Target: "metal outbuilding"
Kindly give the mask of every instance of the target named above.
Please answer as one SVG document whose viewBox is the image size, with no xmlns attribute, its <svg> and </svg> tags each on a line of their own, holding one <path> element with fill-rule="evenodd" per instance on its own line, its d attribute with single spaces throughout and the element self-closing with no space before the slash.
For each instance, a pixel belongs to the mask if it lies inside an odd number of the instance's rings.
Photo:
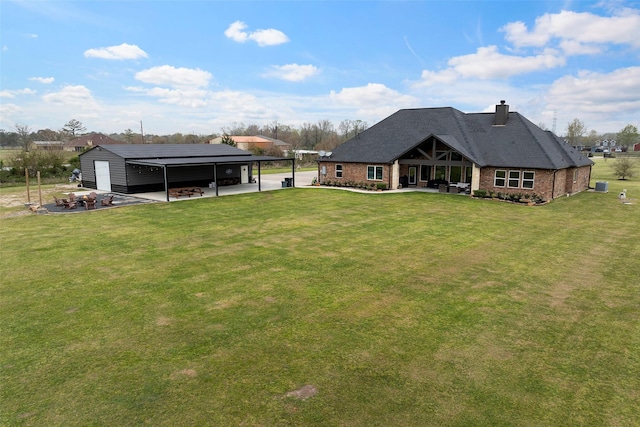
<svg viewBox="0 0 640 427">
<path fill-rule="evenodd" d="M 251 153 L 228 145 L 214 144 L 118 144 L 117 145 L 95 146 L 79 155 L 84 187 L 105 191 L 129 194 L 158 191 L 165 191 L 168 202 L 170 189 L 175 187 L 196 186 L 215 186 L 217 197 L 219 185 L 245 184 L 255 181 L 258 185 L 258 191 L 261 191 L 260 173 L 262 164 L 266 162 L 291 161 L 293 181 L 295 177 L 295 158 L 264 156 L 256 156 Z"/>
</svg>

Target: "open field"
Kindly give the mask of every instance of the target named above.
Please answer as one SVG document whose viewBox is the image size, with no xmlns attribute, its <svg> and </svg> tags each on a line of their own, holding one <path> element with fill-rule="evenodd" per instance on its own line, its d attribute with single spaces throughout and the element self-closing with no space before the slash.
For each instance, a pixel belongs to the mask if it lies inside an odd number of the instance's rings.
<svg viewBox="0 0 640 427">
<path fill-rule="evenodd" d="M 602 159 L 597 159 L 592 181 L 609 181 L 609 194 L 588 192 L 535 207 L 433 193 L 362 194 L 329 189 L 293 189 L 63 215 L 30 215 L 0 218 L 0 426 L 242 425 L 247 426 L 469 426 L 637 425 L 640 413 L 640 180 L 616 181 Z M 625 187 L 635 204 L 619 204 L 617 193 Z"/>
</svg>

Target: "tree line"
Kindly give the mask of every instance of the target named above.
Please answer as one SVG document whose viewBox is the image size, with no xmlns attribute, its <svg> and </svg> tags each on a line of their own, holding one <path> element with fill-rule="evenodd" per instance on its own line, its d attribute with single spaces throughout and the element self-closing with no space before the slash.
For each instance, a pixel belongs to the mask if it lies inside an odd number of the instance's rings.
<svg viewBox="0 0 640 427">
<path fill-rule="evenodd" d="M 636 126 L 629 124 L 616 133 L 609 133 L 601 134 L 594 130 L 588 130 L 587 125 L 576 117 L 574 120 L 567 124 L 566 133 L 564 137 L 567 142 L 573 146 L 578 146 L 595 147 L 600 142 L 605 140 L 609 141 L 616 140 L 616 146 L 626 149 L 633 149 L 634 144 L 640 142 L 640 136 Z"/>
<path fill-rule="evenodd" d="M 184 144 L 205 143 L 220 136 L 251 136 L 260 135 L 280 140 L 290 145 L 293 149 L 330 150 L 367 129 L 368 125 L 366 121 L 345 119 L 341 121 L 337 127 L 329 120 L 321 120 L 315 123 L 304 123 L 298 127 L 274 121 L 261 126 L 254 124 L 246 125 L 240 121 L 221 128 L 221 133 L 202 134 L 198 135 L 177 133 L 169 135 L 163 135 L 145 134 L 128 129 L 120 133 L 112 133 L 107 135 L 111 138 L 122 143 Z M 28 152 L 33 141 L 68 141 L 87 133 L 86 128 L 81 122 L 75 119 L 71 119 L 59 130 L 46 129 L 34 131 L 27 125 L 17 123 L 11 131 L 0 129 L 0 146 L 5 147 L 19 148 Z"/>
</svg>

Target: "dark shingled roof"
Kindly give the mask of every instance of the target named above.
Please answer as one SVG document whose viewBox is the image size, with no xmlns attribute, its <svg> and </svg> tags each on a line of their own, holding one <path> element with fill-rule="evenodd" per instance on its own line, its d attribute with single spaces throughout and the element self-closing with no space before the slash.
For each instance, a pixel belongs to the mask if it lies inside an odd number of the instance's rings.
<svg viewBox="0 0 640 427">
<path fill-rule="evenodd" d="M 491 166 L 498 167 L 514 167 L 544 169 L 560 169 L 591 165 L 591 161 L 551 132 L 542 130 L 517 112 L 510 112 L 505 126 L 493 126 L 495 113 L 465 113 L 450 107 L 439 108 L 409 109 L 400 110 L 333 150 L 330 161 L 366 163 L 392 163 L 432 136 L 437 138 L 481 167 Z"/>
<path fill-rule="evenodd" d="M 251 153 L 225 144 L 120 144 L 116 145 L 111 145 L 101 146 L 100 149 L 111 152 L 125 159 L 156 159 L 204 157 L 237 156 L 251 156 Z M 97 150 L 97 147 L 92 148 Z"/>
</svg>

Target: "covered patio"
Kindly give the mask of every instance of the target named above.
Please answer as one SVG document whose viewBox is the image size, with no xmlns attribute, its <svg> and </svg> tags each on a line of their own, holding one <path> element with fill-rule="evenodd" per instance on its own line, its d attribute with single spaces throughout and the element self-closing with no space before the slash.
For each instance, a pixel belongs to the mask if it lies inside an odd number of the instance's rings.
<svg viewBox="0 0 640 427">
<path fill-rule="evenodd" d="M 228 194 L 237 194 L 252 191 L 259 191 L 263 191 L 263 181 L 261 171 L 263 162 L 286 161 L 291 161 L 291 177 L 287 179 L 291 186 L 295 186 L 295 158 L 278 158 L 267 156 L 253 156 L 186 158 L 171 158 L 126 160 L 126 166 L 141 166 L 161 169 L 162 173 L 164 188 L 163 192 L 150 192 L 144 193 L 155 199 L 159 197 L 166 201 L 203 196 L 218 196 Z M 203 167 L 212 168 L 212 180 L 207 186 L 185 185 L 171 180 L 172 173 L 180 169 L 188 171 L 188 168 Z M 242 176 L 239 183 L 235 183 L 228 185 L 220 185 L 223 181 L 234 182 L 219 173 L 220 166 L 231 166 L 240 167 L 242 171 Z M 199 194 L 183 195 L 178 195 L 171 190 L 179 188 L 183 189 L 197 186 Z M 252 176 L 252 170 L 243 168 L 249 164 L 257 165 L 257 177 Z M 268 189 L 274 189 L 272 181 L 268 180 Z M 229 168 L 227 172 L 233 170 Z"/>
</svg>

